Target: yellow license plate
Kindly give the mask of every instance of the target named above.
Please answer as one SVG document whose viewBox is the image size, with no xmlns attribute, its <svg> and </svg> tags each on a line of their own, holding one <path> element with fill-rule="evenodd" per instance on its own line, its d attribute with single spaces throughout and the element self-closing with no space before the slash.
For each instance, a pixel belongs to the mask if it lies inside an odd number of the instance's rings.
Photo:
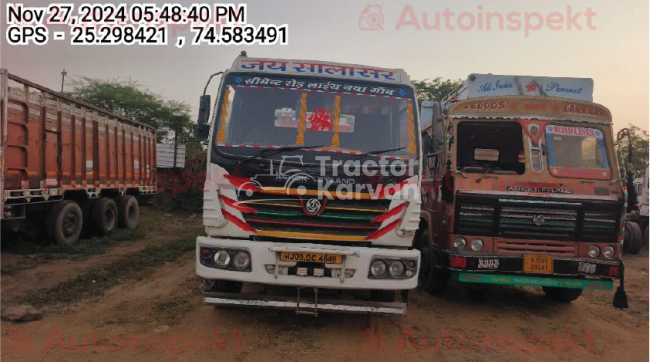
<svg viewBox="0 0 650 362">
<path fill-rule="evenodd" d="M 549 256 L 541 255 L 524 255 L 524 272 L 526 273 L 545 274 L 549 274 L 553 273 L 553 257 Z"/>
<path fill-rule="evenodd" d="M 299 262 L 321 263 L 332 264 L 341 264 L 343 260 L 343 255 L 321 253 L 301 252 L 280 252 L 280 261 Z"/>
</svg>

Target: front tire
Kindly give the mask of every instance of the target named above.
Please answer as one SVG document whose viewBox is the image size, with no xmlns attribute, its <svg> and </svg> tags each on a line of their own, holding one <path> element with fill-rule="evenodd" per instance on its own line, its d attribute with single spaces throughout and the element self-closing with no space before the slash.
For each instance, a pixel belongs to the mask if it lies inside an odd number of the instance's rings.
<svg viewBox="0 0 650 362">
<path fill-rule="evenodd" d="M 61 201 L 52 207 L 46 219 L 46 232 L 50 240 L 58 244 L 67 245 L 74 244 L 79 239 L 83 226 L 83 214 L 81 209 L 77 203 L 73 201 Z"/>
<path fill-rule="evenodd" d="M 99 236 L 106 236 L 112 233 L 117 228 L 118 220 L 118 212 L 116 204 L 112 198 L 101 198 L 94 203 L 92 211 L 92 220 L 94 228 Z"/>
<path fill-rule="evenodd" d="M 638 254 L 642 247 L 644 242 L 642 239 L 642 233 L 641 229 L 637 223 L 633 222 L 626 222 L 626 237 L 624 241 L 624 250 L 626 249 L 627 252 L 634 255 Z M 627 244 L 627 248 L 625 247 Z"/>
<path fill-rule="evenodd" d="M 548 298 L 558 301 L 568 303 L 572 302 L 578 299 L 581 295 L 583 291 L 582 289 L 561 288 L 557 287 L 542 287 L 543 290 Z"/>
<path fill-rule="evenodd" d="M 429 234 L 428 230 L 423 230 L 419 243 L 421 254 L 420 278 L 419 283 L 425 291 L 432 295 L 440 295 L 446 290 L 450 277 L 450 273 L 435 266 L 435 253 L 429 241 Z"/>
</svg>

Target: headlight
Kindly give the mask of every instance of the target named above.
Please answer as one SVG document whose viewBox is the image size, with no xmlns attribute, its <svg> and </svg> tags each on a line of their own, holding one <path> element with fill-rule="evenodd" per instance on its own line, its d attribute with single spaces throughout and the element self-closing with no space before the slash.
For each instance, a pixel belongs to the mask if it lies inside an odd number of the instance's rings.
<svg viewBox="0 0 650 362">
<path fill-rule="evenodd" d="M 461 249 L 466 247 L 466 240 L 462 237 L 456 237 L 453 242 L 453 247 Z"/>
<path fill-rule="evenodd" d="M 471 249 L 474 251 L 479 251 L 483 249 L 484 245 L 483 241 L 482 240 L 477 238 L 478 239 L 473 239 L 470 244 Z"/>
<path fill-rule="evenodd" d="M 614 258 L 615 254 L 615 250 L 614 248 L 610 246 L 606 246 L 603 250 L 603 254 L 607 259 L 611 259 Z"/>
<path fill-rule="evenodd" d="M 397 278 L 397 277 L 401 277 L 403 274 L 405 269 L 404 264 L 400 261 L 394 261 L 390 263 L 389 270 L 391 276 Z"/>
<path fill-rule="evenodd" d="M 600 254 L 600 250 L 598 246 L 590 246 L 588 249 L 588 253 L 590 257 L 595 258 L 599 256 Z"/>
<path fill-rule="evenodd" d="M 372 275 L 377 278 L 381 278 L 385 276 L 386 274 L 387 266 L 385 262 L 381 260 L 376 260 L 372 262 L 370 270 Z"/>
<path fill-rule="evenodd" d="M 230 262 L 230 255 L 227 251 L 223 250 L 219 250 L 214 256 L 214 260 L 215 264 L 219 267 L 226 267 Z"/>
<path fill-rule="evenodd" d="M 248 253 L 244 252 L 238 252 L 234 255 L 233 259 L 233 263 L 234 267 L 240 270 L 243 270 L 248 268 L 250 264 L 250 257 Z"/>
</svg>

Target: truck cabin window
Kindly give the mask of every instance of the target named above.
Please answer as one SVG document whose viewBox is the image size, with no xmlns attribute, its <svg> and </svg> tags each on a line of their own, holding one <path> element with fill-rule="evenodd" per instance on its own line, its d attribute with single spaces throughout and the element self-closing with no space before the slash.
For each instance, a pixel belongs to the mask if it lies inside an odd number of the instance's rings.
<svg viewBox="0 0 650 362">
<path fill-rule="evenodd" d="M 549 163 L 551 167 L 569 168 L 578 169 L 609 169 L 607 158 L 606 148 L 603 137 L 603 133 L 599 130 L 594 128 L 562 126 L 560 125 L 547 125 L 546 138 L 549 156 Z"/>
<path fill-rule="evenodd" d="M 479 122 L 466 121 L 458 123 L 457 134 L 457 169 L 462 172 L 473 173 L 514 174 L 521 174 L 525 173 L 524 148 L 522 130 L 519 122 L 493 122 L 489 121 Z"/>
<path fill-rule="evenodd" d="M 300 78 L 276 77 L 268 78 L 245 76 L 238 76 L 239 84 L 231 78 L 226 82 L 224 94 L 228 95 L 228 105 L 221 101 L 217 121 L 222 127 L 225 123 L 224 138 L 216 143 L 270 146 L 321 146 L 353 151 L 368 152 L 384 151 L 391 155 L 413 155 L 418 148 L 415 127 L 418 122 L 413 104 L 412 90 L 403 87 L 395 88 L 368 83 L 356 83 L 314 78 Z M 283 86 L 245 86 L 246 81 L 259 78 L 274 82 Z M 329 91 L 314 91 L 311 84 L 330 86 Z M 282 87 L 290 81 L 302 83 L 302 88 Z M 338 147 L 332 139 L 338 134 Z M 391 95 L 371 92 L 385 92 L 386 88 Z M 343 91 L 346 86 L 353 91 Z M 300 139 L 301 128 L 305 129 Z"/>
</svg>

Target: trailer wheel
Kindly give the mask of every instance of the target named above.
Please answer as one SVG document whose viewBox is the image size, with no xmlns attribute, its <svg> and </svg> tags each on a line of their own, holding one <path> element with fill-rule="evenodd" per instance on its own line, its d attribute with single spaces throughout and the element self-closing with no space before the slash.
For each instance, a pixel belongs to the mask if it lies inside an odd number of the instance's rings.
<svg viewBox="0 0 650 362">
<path fill-rule="evenodd" d="M 94 228 L 99 236 L 105 236 L 110 234 L 116 229 L 118 222 L 118 212 L 116 204 L 112 198 L 101 198 L 94 203 L 91 216 Z"/>
<path fill-rule="evenodd" d="M 643 218 L 641 222 L 642 223 L 638 225 L 641 226 L 641 231 L 644 232 L 645 232 L 645 228 L 646 230 L 650 224 L 650 219 Z"/>
<path fill-rule="evenodd" d="M 58 244 L 69 245 L 74 244 L 78 239 L 81 233 L 83 226 L 83 214 L 81 209 L 77 203 L 73 201 L 61 201 L 52 207 L 46 219 L 46 230 L 48 238 Z"/>
<path fill-rule="evenodd" d="M 429 234 L 428 230 L 424 230 L 422 233 L 419 246 L 420 246 L 421 255 L 420 278 L 419 283 L 425 291 L 432 295 L 440 295 L 446 290 L 450 277 L 449 272 L 436 267 L 434 261 L 434 253 L 429 242 Z"/>
<path fill-rule="evenodd" d="M 644 229 L 643 236 L 643 243 L 646 248 L 650 248 L 649 245 L 650 242 L 649 235 L 648 225 L 646 225 Z"/>
<path fill-rule="evenodd" d="M 624 245 L 624 250 L 631 254 L 638 254 L 640 250 L 643 245 L 642 236 L 643 238 L 641 229 L 637 223 L 633 222 L 627 222 L 626 225 Z"/>
<path fill-rule="evenodd" d="M 569 303 L 578 299 L 581 295 L 583 291 L 582 289 L 561 288 L 557 287 L 542 287 L 543 290 L 547 297 L 553 300 L 562 302 Z"/>
<path fill-rule="evenodd" d="M 115 200 L 116 202 L 118 213 L 118 226 L 128 229 L 136 229 L 139 219 L 139 205 L 137 200 L 134 196 L 130 195 L 124 195 L 119 197 Z"/>
<path fill-rule="evenodd" d="M 236 293 L 234 294 L 240 293 L 242 288 L 243 284 L 242 282 L 238 282 L 225 280 L 215 280 L 213 285 L 211 291 L 215 292 L 228 293 Z"/>
</svg>

